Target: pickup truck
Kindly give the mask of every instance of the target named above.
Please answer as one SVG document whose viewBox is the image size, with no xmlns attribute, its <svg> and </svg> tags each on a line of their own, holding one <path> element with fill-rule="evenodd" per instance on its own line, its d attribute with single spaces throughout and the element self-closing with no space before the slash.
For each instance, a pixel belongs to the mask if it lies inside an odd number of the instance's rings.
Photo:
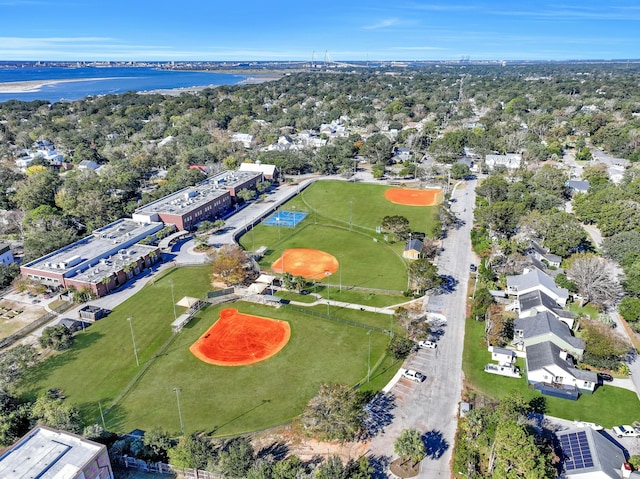
<svg viewBox="0 0 640 479">
<path fill-rule="evenodd" d="M 640 429 L 633 427 L 629 425 L 621 425 L 613 427 L 613 431 L 615 435 L 619 438 L 626 437 L 640 437 Z"/>
</svg>

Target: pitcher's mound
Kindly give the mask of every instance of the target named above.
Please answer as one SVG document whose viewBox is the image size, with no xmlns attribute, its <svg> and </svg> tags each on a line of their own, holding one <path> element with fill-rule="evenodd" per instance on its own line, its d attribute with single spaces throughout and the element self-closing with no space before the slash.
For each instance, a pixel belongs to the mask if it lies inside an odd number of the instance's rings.
<svg viewBox="0 0 640 479">
<path fill-rule="evenodd" d="M 325 278 L 329 274 L 333 274 L 338 271 L 339 264 L 336 258 L 330 254 L 320 250 L 304 248 L 295 248 L 293 249 L 286 249 L 281 257 L 276 260 L 271 266 L 274 271 L 282 273 L 287 272 L 295 276 L 301 276 L 308 279 L 321 280 Z"/>
<path fill-rule="evenodd" d="M 235 366 L 252 364 L 274 356 L 286 345 L 290 338 L 290 327 L 289 322 L 239 313 L 235 308 L 221 310 L 219 320 L 210 328 L 190 347 L 190 351 L 199 359 L 208 363 L 221 366 Z"/>
<path fill-rule="evenodd" d="M 443 193 L 441 189 L 433 189 L 423 190 L 396 188 L 390 188 L 385 191 L 385 198 L 393 203 L 411 206 L 432 206 L 442 203 Z"/>
</svg>

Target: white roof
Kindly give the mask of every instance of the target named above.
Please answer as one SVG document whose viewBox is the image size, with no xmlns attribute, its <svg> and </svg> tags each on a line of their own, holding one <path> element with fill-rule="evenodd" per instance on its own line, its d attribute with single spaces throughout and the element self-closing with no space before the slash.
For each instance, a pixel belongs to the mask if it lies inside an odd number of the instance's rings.
<svg viewBox="0 0 640 479">
<path fill-rule="evenodd" d="M 248 292 L 252 294 L 260 294 L 265 291 L 268 287 L 268 284 L 262 283 L 252 283 L 248 288 Z"/>
<path fill-rule="evenodd" d="M 275 276 L 273 275 L 262 274 L 256 279 L 255 283 L 263 283 L 270 284 L 275 280 Z"/>
<path fill-rule="evenodd" d="M 244 171 L 259 172 L 265 174 L 263 175 L 268 175 L 273 176 L 275 173 L 276 167 L 275 165 L 255 163 L 242 163 L 240 166 L 239 171 Z"/>
<path fill-rule="evenodd" d="M 198 303 L 199 299 L 192 297 L 186 296 L 179 300 L 176 304 L 176 305 L 186 307 L 188 308 Z"/>
<path fill-rule="evenodd" d="M 32 430 L 11 449 L 0 457 L 0 478 L 23 478 L 56 479 L 72 478 L 97 456 L 105 446 L 87 440 L 79 436 L 65 432 L 39 426 Z"/>
</svg>

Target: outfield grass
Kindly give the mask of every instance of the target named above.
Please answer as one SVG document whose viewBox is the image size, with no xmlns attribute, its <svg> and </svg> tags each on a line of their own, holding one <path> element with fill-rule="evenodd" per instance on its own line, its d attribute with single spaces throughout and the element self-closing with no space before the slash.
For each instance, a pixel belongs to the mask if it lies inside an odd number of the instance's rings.
<svg viewBox="0 0 640 479">
<path fill-rule="evenodd" d="M 491 356 L 483 342 L 484 323 L 466 319 L 465 342 L 463 361 L 463 369 L 468 386 L 486 396 L 498 399 L 514 391 L 518 391 L 528 400 L 541 397 L 545 399 L 547 414 L 569 420 L 574 420 L 578 419 L 598 423 L 606 427 L 610 427 L 620 424 L 628 424 L 637 419 L 638 401 L 637 395 L 632 391 L 607 385 L 597 388 L 593 395 L 583 395 L 576 401 L 544 396 L 528 386 L 525 372 L 524 361 L 519 358 L 517 364 L 523 372 L 523 378 L 517 379 L 504 377 L 483 372 L 484 365 L 491 362 Z"/>
<path fill-rule="evenodd" d="M 207 364 L 194 357 L 187 348 L 217 320 L 219 310 L 227 305 L 209 308 L 200 312 L 171 342 L 170 323 L 174 320 L 168 279 L 173 278 L 177 298 L 187 294 L 201 296 L 208 288 L 207 267 L 177 269 L 117 307 L 111 315 L 79 334 L 72 349 L 45 361 L 32 370 L 21 384 L 22 395 L 31 397 L 50 388 L 61 388 L 70 402 L 80 408 L 86 422 L 91 423 L 99 418 L 99 403 L 105 411 L 106 427 L 117 432 L 126 432 L 136 428 L 147 429 L 160 426 L 177 435 L 180 429 L 174 388 L 180 388 L 180 402 L 186 432 L 203 431 L 216 435 L 228 435 L 257 430 L 286 422 L 297 415 L 323 382 L 335 382 L 355 385 L 366 380 L 370 340 L 371 348 L 371 366 L 379 365 L 363 389 L 379 387 L 393 376 L 399 364 L 384 358 L 388 336 L 377 332 L 367 334 L 367 330 L 310 316 L 297 311 L 239 302 L 232 305 L 245 313 L 288 320 L 292 330 L 291 340 L 281 352 L 269 360 L 245 367 L 220 367 Z M 389 316 L 346 310 L 341 316 L 374 325 L 388 324 Z M 141 365 L 136 366 L 127 316 L 131 314 Z M 141 370 L 145 370 L 126 395 L 113 407 L 109 407 Z M 158 351 L 164 343 L 167 347 Z"/>
<path fill-rule="evenodd" d="M 294 248 L 311 248 L 328 252 L 337 258 L 342 268 L 342 272 L 337 272 L 321 281 L 338 287 L 341 279 L 343 287 L 354 286 L 366 288 L 376 288 L 400 291 L 406 288 L 407 276 L 407 265 L 404 259 L 386 245 L 380 242 L 373 242 L 370 237 L 339 228 L 309 224 L 298 226 L 295 235 L 283 240 L 267 252 L 260 262 L 261 268 L 268 271 L 271 266 L 282 254 L 285 249 Z"/>
</svg>

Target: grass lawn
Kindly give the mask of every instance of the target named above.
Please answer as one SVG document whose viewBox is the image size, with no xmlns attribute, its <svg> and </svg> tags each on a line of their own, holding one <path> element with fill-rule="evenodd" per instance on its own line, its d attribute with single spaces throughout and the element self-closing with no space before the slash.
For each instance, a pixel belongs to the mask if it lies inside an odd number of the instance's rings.
<svg viewBox="0 0 640 479">
<path fill-rule="evenodd" d="M 592 319 L 596 320 L 599 318 L 599 314 L 598 310 L 594 307 L 588 304 L 582 307 L 575 303 L 570 303 L 567 308 L 568 310 L 577 314 L 584 314 L 588 316 Z"/>
<path fill-rule="evenodd" d="M 483 341 L 484 323 L 466 319 L 465 344 L 463 358 L 463 369 L 468 385 L 474 390 L 486 396 L 494 398 L 500 398 L 515 390 L 523 394 L 524 398 L 531 399 L 541 397 L 545 399 L 547 414 L 569 420 L 578 419 L 598 423 L 606 427 L 610 427 L 620 424 L 628 424 L 637 419 L 638 401 L 637 395 L 631 391 L 607 385 L 597 388 L 593 395 L 583 395 L 576 401 L 557 398 L 542 395 L 528 386 L 525 373 L 524 361 L 519 358 L 517 364 L 523 372 L 523 378 L 516 379 L 490 374 L 483 371 L 484 365 L 491 362 L 491 357 Z"/>
<path fill-rule="evenodd" d="M 384 357 L 389 336 L 375 332 L 367 336 L 367 330 L 306 315 L 298 311 L 239 302 L 233 305 L 243 312 L 287 320 L 292 328 L 292 339 L 281 352 L 269 360 L 247 367 L 219 367 L 200 362 L 187 348 L 217 320 L 219 310 L 230 305 L 211 307 L 202 311 L 171 341 L 170 323 L 173 319 L 169 278 L 174 280 L 176 300 L 187 294 L 200 297 L 209 289 L 207 267 L 176 269 L 116 308 L 110 316 L 96 323 L 78 336 L 72 348 L 45 361 L 31 371 L 21 384 L 22 395 L 31 397 L 50 388 L 61 388 L 70 402 L 80 408 L 86 422 L 91 423 L 99 418 L 99 402 L 106 412 L 105 419 L 109 430 L 127 432 L 135 428 L 148 429 L 158 426 L 178 435 L 180 429 L 174 388 L 180 388 L 180 403 L 186 432 L 203 431 L 217 435 L 228 435 L 257 430 L 286 422 L 297 415 L 323 382 L 336 382 L 356 385 L 366 380 L 370 340 L 372 368 L 377 365 L 364 389 L 382 387 L 401 365 Z M 373 324 L 388 324 L 389 316 L 345 310 L 343 317 Z M 136 368 L 128 320 L 131 314 L 141 366 Z M 127 394 L 109 409 L 115 399 L 131 384 Z"/>
<path fill-rule="evenodd" d="M 400 291 L 406 289 L 407 277 L 407 263 L 403 258 L 387 245 L 381 242 L 374 242 L 370 237 L 340 228 L 304 223 L 296 228 L 296 234 L 283 240 L 267 252 L 260 262 L 261 268 L 268 270 L 271 266 L 282 254 L 285 249 L 292 248 L 312 248 L 327 252 L 335 256 L 341 265 L 342 273 L 338 272 L 322 280 L 322 283 L 328 283 L 334 286 L 339 286 L 341 278 L 343 287 L 353 286 L 365 288 L 373 288 Z M 278 228 L 265 226 L 265 228 Z"/>
</svg>

